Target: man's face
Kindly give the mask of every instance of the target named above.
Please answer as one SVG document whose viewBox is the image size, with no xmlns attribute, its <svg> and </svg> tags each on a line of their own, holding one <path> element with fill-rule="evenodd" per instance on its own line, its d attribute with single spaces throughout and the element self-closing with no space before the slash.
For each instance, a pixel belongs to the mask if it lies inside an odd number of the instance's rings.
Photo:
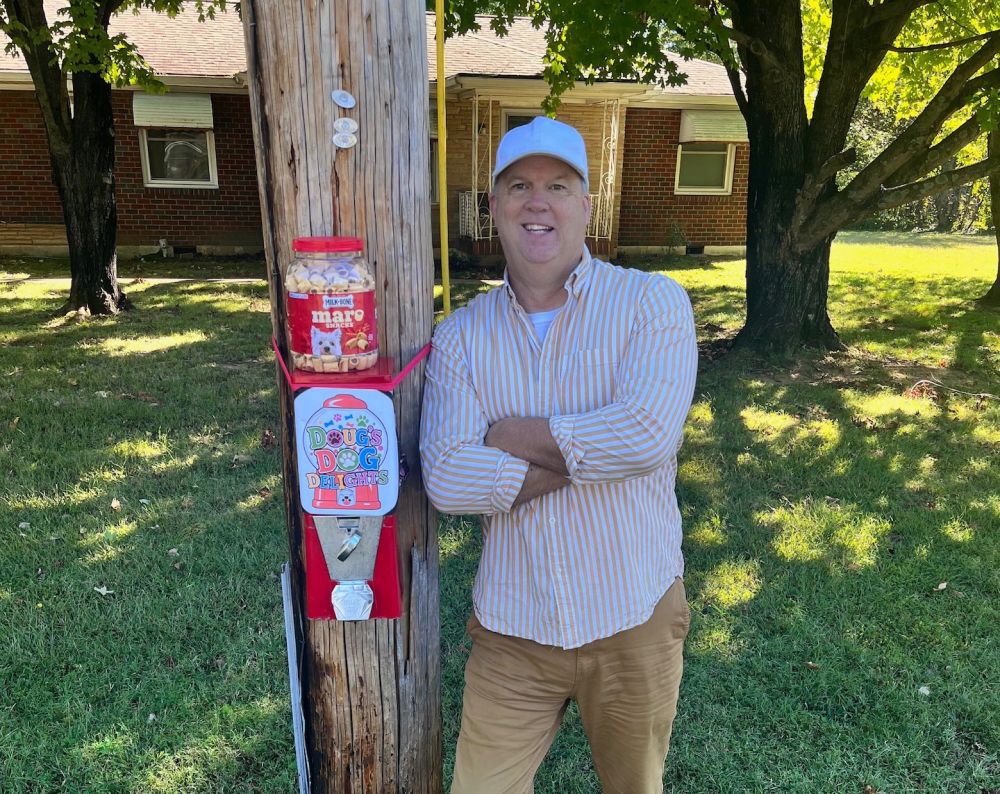
<svg viewBox="0 0 1000 794">
<path fill-rule="evenodd" d="M 554 277 L 567 277 L 582 255 L 591 208 L 590 196 L 585 192 L 582 178 L 571 167 L 559 160 L 545 156 L 531 156 L 518 161 L 503 171 L 490 198 L 490 206 L 511 275 L 540 276 L 550 271 Z"/>
</svg>

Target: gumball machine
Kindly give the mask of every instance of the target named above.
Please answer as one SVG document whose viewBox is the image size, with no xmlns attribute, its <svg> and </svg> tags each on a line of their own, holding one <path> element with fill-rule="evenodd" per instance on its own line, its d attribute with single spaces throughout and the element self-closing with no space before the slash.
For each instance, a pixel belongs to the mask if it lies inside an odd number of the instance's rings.
<svg viewBox="0 0 1000 794">
<path fill-rule="evenodd" d="M 391 401 L 382 391 L 316 387 L 303 390 L 295 397 L 296 438 L 298 454 L 299 498 L 306 520 L 307 615 L 311 618 L 333 617 L 341 621 L 398 616 L 399 602 L 394 518 L 385 516 L 395 505 L 398 496 L 399 472 L 394 409 Z"/>
</svg>

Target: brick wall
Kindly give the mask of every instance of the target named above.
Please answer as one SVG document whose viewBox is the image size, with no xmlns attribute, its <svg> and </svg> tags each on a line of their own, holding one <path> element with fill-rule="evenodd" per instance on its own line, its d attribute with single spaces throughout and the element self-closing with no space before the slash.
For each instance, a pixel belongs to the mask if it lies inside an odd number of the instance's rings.
<svg viewBox="0 0 1000 794">
<path fill-rule="evenodd" d="M 145 188 L 142 179 L 138 130 L 133 126 L 131 92 L 115 92 L 114 105 L 117 139 L 116 170 L 120 244 L 155 246 L 161 238 L 176 246 L 205 245 L 262 246 L 262 236 L 248 96 L 213 94 L 214 127 L 219 189 Z M 619 246 L 678 244 L 678 230 L 689 245 L 744 245 L 745 217 L 748 146 L 737 146 L 732 196 L 676 196 L 673 191 L 680 110 L 627 108 L 619 139 L 614 235 Z M 0 241 L 49 243 L 64 240 L 61 208 L 52 181 L 44 130 L 33 92 L 0 90 L 0 111 L 7 122 L 0 129 Z M 472 101 L 449 96 L 446 107 L 448 126 L 449 233 L 454 245 L 458 240 L 458 191 L 471 189 L 472 131 Z M 592 191 L 597 192 L 603 107 L 565 104 L 559 117 L 579 128 L 586 139 L 591 162 Z M 495 152 L 502 124 L 502 105 L 494 100 L 492 138 Z M 437 246 L 438 205 L 432 207 L 432 229 Z M 480 124 L 487 123 L 485 100 L 480 107 Z"/>
<path fill-rule="evenodd" d="M 61 204 L 51 176 L 51 167 L 42 118 L 34 93 L 27 91 L 0 91 L 0 117 L 5 121 L 0 127 L 0 235 L 6 225 L 37 226 L 63 223 Z"/>
<path fill-rule="evenodd" d="M 689 246 L 745 246 L 748 161 L 749 150 L 746 144 L 737 145 L 732 195 L 675 195 L 674 190 L 681 111 L 677 110 L 628 107 L 627 112 L 622 178 L 621 209 L 618 244 L 622 246 L 660 246 L 681 244 L 678 231 Z"/>
<path fill-rule="evenodd" d="M 116 189 L 119 218 L 119 244 L 155 246 L 161 238 L 176 246 L 204 245 L 262 247 L 262 234 L 248 96 L 216 94 L 212 96 L 219 189 L 148 188 L 143 185 L 139 130 L 133 126 L 132 92 L 122 91 L 113 93 L 116 135 Z M 0 112 L 7 121 L 0 133 L 0 245 L 14 233 L 23 238 L 25 227 L 57 226 L 49 231 L 62 239 L 62 214 L 57 192 L 51 182 L 51 168 L 40 113 L 32 91 L 0 91 Z"/>
</svg>

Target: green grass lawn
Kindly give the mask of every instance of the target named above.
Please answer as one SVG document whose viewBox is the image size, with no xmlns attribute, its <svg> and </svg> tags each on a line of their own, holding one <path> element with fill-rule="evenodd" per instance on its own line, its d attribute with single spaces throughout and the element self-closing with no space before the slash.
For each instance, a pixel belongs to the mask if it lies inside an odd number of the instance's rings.
<svg viewBox="0 0 1000 794">
<path fill-rule="evenodd" d="M 979 792 L 1000 789 L 1000 399 L 976 395 L 1000 395 L 1000 314 L 973 305 L 995 276 L 996 249 L 991 238 L 859 234 L 841 234 L 833 251 L 830 313 L 849 351 L 779 365 L 744 355 L 704 358 L 680 462 L 678 488 L 685 519 L 686 576 L 693 613 L 680 705 L 665 780 L 669 792 L 899 792 Z M 277 425 L 266 284 L 157 280 L 198 275 L 202 264 L 153 261 L 122 270 L 145 280 L 125 285 L 138 310 L 116 320 L 69 321 L 53 315 L 67 291 L 56 264 L 0 259 L 0 278 L 34 278 L 0 285 L 0 675 L 0 791 L 292 791 L 295 783 L 277 571 L 286 558 L 278 452 L 261 441 L 264 431 Z M 477 521 L 445 518 L 440 529 L 445 779 L 450 780 L 468 639 L 462 636 L 480 544 Z M 743 261 L 706 256 L 629 260 L 629 266 L 664 269 L 688 288 L 705 342 L 732 335 L 741 325 Z M 572 710 L 536 781 L 539 792 L 598 792 L 579 721 Z M 253 276 L 260 263 L 212 263 L 202 274 Z M 481 287 L 456 284 L 456 304 Z"/>
</svg>

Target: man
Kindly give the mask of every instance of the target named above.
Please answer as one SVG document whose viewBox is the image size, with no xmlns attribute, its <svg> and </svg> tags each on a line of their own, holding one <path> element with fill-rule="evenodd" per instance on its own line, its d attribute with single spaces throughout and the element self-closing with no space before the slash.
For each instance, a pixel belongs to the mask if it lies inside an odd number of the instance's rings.
<svg viewBox="0 0 1000 794">
<path fill-rule="evenodd" d="M 625 794 L 659 793 L 682 669 L 682 647 L 690 619 L 682 584 L 681 527 L 674 489 L 677 453 L 695 382 L 697 355 L 691 306 L 683 289 L 667 277 L 622 269 L 592 258 L 584 243 L 591 210 L 585 144 L 576 129 L 541 116 L 505 135 L 498 148 L 490 205 L 507 263 L 504 285 L 474 299 L 438 327 L 427 374 L 421 442 L 423 473 L 430 500 L 443 513 L 483 515 L 484 548 L 473 594 L 475 611 L 467 627 L 474 643 L 468 663 L 452 793 L 532 792 L 534 775 L 553 739 L 569 700 L 576 699 L 604 791 Z"/>
</svg>

